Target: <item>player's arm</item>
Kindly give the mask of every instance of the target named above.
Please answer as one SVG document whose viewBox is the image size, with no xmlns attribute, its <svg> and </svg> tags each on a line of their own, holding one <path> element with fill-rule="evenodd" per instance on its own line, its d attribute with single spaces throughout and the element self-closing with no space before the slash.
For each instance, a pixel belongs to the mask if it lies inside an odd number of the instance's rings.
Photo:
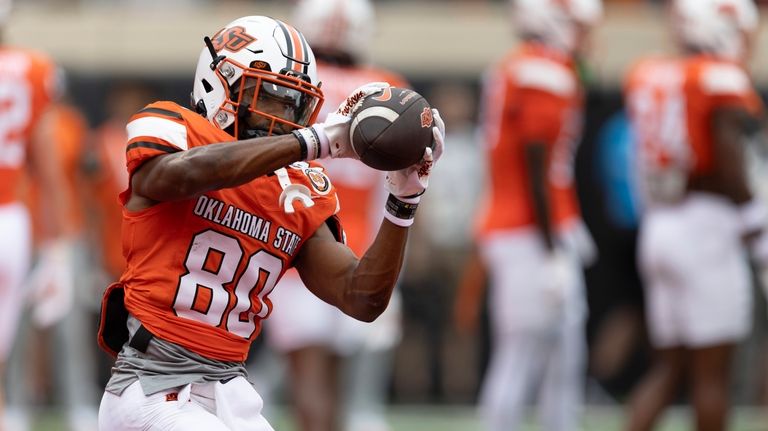
<svg viewBox="0 0 768 431">
<path fill-rule="evenodd" d="M 752 197 L 747 174 L 745 147 L 748 137 L 759 130 L 758 120 L 743 108 L 735 107 L 722 107 L 714 110 L 712 117 L 713 145 L 715 165 L 714 176 L 717 182 L 717 187 L 721 188 L 722 192 L 737 204 L 742 204 L 749 201 Z"/>
<path fill-rule="evenodd" d="M 428 186 L 429 176 L 434 165 L 443 153 L 445 126 L 437 110 L 433 110 L 434 125 L 433 130 L 434 148 L 426 148 L 422 160 L 418 163 L 399 171 L 387 172 L 386 185 L 390 194 L 386 203 L 385 216 L 374 241 L 361 258 L 357 259 L 348 247 L 337 242 L 327 226 L 323 225 L 303 246 L 295 265 L 304 283 L 316 296 L 338 308 L 346 314 L 363 321 L 372 321 L 386 309 L 400 272 L 404 257 L 408 228 L 413 222 L 420 198 Z"/>
<path fill-rule="evenodd" d="M 521 90 L 522 103 L 520 109 L 522 129 L 520 133 L 522 139 L 528 190 L 533 206 L 536 225 L 548 250 L 554 251 L 555 243 L 551 217 L 551 203 L 548 178 L 549 166 L 552 155 L 553 148 L 559 137 L 564 116 L 562 101 L 559 97 L 549 92 L 537 89 L 526 88 Z"/>
<path fill-rule="evenodd" d="M 40 189 L 40 213 L 43 231 L 42 235 L 45 240 L 54 240 L 65 237 L 66 224 L 65 220 L 68 213 L 68 194 L 65 188 L 66 183 L 61 164 L 54 124 L 55 120 L 53 110 L 49 108 L 41 116 L 33 132 L 30 143 L 29 163 Z"/>
<path fill-rule="evenodd" d="M 355 90 L 340 106 L 337 113 L 329 115 L 324 123 L 318 123 L 307 128 L 295 130 L 290 134 L 255 138 L 231 142 L 211 144 L 157 156 L 146 161 L 133 172 L 131 178 L 132 193 L 125 207 L 133 211 L 147 208 L 159 202 L 188 199 L 208 191 L 239 186 L 299 160 L 310 160 L 327 157 L 338 158 L 357 158 L 349 141 L 349 125 L 353 108 L 366 96 L 378 92 L 385 83 L 371 83 Z"/>
<path fill-rule="evenodd" d="M 305 243 L 297 259 L 296 267 L 304 283 L 311 292 L 324 301 L 339 308 L 342 312 L 359 320 L 370 322 L 380 315 L 386 308 L 399 275 L 403 261 L 408 229 L 394 224 L 388 220 L 384 220 L 373 243 L 359 260 L 348 247 L 338 242 L 326 225 L 321 226 Z"/>
<path fill-rule="evenodd" d="M 529 192 L 532 199 L 536 223 L 548 250 L 553 251 L 555 246 L 554 241 L 550 217 L 550 212 L 551 208 L 547 182 L 547 162 L 549 155 L 549 150 L 546 144 L 539 142 L 528 142 L 524 146 L 526 170 L 529 188 Z"/>
<path fill-rule="evenodd" d="M 714 188 L 738 205 L 742 228 L 742 235 L 746 243 L 751 246 L 753 253 L 757 259 L 762 261 L 768 258 L 768 238 L 766 234 L 766 219 L 768 215 L 768 208 L 764 202 L 753 194 L 749 183 L 745 152 L 747 143 L 750 138 L 761 131 L 760 120 L 743 108 L 737 107 L 721 107 L 714 110 L 712 114 L 713 156 L 716 161 L 712 176 Z"/>
<path fill-rule="evenodd" d="M 137 169 L 133 174 L 131 179 L 132 195 L 126 207 L 130 210 L 137 210 L 149 207 L 158 202 L 187 199 L 208 191 L 239 186 L 301 159 L 302 153 L 298 139 L 293 135 L 264 137 L 232 142 L 207 145 L 152 158 Z"/>
</svg>

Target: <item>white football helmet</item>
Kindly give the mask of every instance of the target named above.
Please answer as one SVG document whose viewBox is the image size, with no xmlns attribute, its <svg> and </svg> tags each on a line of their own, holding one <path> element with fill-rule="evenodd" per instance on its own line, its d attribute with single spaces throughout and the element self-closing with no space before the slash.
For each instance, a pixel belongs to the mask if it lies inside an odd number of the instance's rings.
<svg viewBox="0 0 768 431">
<path fill-rule="evenodd" d="M 310 43 L 318 52 L 322 50 L 326 51 L 337 52 L 351 56 L 355 62 L 364 61 L 372 40 L 375 26 L 375 18 L 374 7 L 369 0 L 300 0 L 294 10 L 293 22 L 305 35 Z"/>
<path fill-rule="evenodd" d="M 194 109 L 214 124 L 238 139 L 284 133 L 294 128 L 306 127 L 314 123 L 323 101 L 323 96 L 319 86 L 314 55 L 303 35 L 290 25 L 266 16 L 248 16 L 236 20 L 228 24 L 207 42 L 200 55 L 195 75 L 191 101 Z M 277 100 L 282 103 L 284 112 L 278 114 L 265 112 L 259 108 L 259 100 Z M 250 126 L 249 119 L 253 113 L 266 118 L 268 125 Z"/>
<path fill-rule="evenodd" d="M 749 53 L 749 44 L 751 38 L 757 30 L 759 18 L 757 7 L 752 0 L 675 0 L 672 9 L 673 26 L 680 43 L 695 50 L 710 53 L 734 61 L 744 61 Z"/>
<path fill-rule="evenodd" d="M 595 25 L 602 17 L 603 9 L 601 0 L 511 0 L 512 10 L 512 19 L 518 33 L 521 37 L 537 39 L 548 45 L 568 53 L 575 53 L 580 47 L 580 34 L 583 29 L 588 29 Z"/>
</svg>

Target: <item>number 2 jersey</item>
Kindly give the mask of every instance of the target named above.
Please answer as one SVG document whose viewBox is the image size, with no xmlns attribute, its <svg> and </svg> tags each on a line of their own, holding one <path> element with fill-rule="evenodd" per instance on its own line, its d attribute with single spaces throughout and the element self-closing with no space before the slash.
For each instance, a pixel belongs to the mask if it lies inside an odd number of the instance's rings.
<svg viewBox="0 0 768 431">
<path fill-rule="evenodd" d="M 268 316 L 271 306 L 268 295 L 282 275 L 292 264 L 305 240 L 338 211 L 338 202 L 332 184 L 320 165 L 300 162 L 237 187 L 208 192 L 191 199 L 159 203 L 145 210 L 134 212 L 123 210 L 122 244 L 127 267 L 120 280 L 125 289 L 125 306 L 153 335 L 206 357 L 223 361 L 245 361 L 251 341 L 260 333 L 262 320 Z M 158 102 L 148 106 L 135 115 L 127 125 L 128 137 L 126 156 L 129 174 L 133 174 L 145 162 L 154 157 L 215 143 L 233 141 L 232 137 L 214 126 L 200 115 L 170 102 Z M 290 184 L 304 185 L 310 192 L 314 206 L 306 207 L 296 201 L 294 213 L 287 213 L 279 201 L 283 188 Z M 130 196 L 130 186 L 120 197 L 124 205 Z"/>
<path fill-rule="evenodd" d="M 32 51 L 16 48 L 2 47 L 0 51 L 0 205 L 17 200 L 30 139 L 33 132 L 33 126 L 48 107 L 55 94 L 55 66 L 46 56 Z"/>
</svg>

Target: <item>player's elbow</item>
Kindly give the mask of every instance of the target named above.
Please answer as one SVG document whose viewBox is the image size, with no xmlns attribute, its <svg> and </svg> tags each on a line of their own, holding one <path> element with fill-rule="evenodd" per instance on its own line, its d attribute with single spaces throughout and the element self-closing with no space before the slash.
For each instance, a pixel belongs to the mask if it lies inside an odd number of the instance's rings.
<svg viewBox="0 0 768 431">
<path fill-rule="evenodd" d="M 374 294 L 358 297 L 353 306 L 347 312 L 350 316 L 358 320 L 369 323 L 375 321 L 385 310 L 388 306 L 390 295 Z"/>
</svg>

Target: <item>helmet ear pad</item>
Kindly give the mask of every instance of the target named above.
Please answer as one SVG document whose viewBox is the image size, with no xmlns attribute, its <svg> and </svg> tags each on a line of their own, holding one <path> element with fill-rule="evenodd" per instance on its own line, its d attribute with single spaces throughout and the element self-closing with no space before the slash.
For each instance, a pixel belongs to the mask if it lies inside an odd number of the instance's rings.
<svg viewBox="0 0 768 431">
<path fill-rule="evenodd" d="M 202 99 L 200 99 L 195 104 L 193 100 L 193 105 L 194 111 L 202 116 L 207 117 L 207 110 L 205 106 L 205 104 Z"/>
</svg>

